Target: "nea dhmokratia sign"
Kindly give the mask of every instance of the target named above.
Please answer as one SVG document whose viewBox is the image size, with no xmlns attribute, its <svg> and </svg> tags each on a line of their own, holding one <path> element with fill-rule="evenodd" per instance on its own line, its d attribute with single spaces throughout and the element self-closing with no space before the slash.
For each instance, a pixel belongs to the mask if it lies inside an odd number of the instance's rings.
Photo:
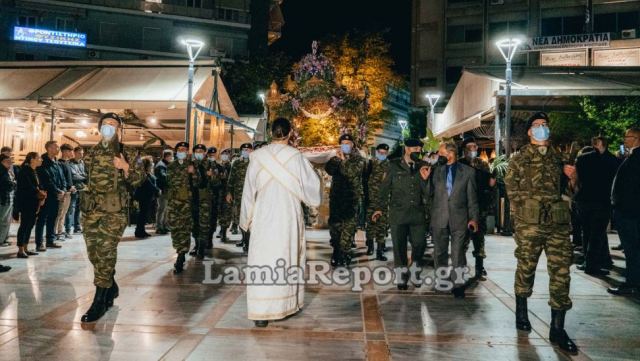
<svg viewBox="0 0 640 361">
<path fill-rule="evenodd" d="M 30 42 L 43 44 L 72 46 L 77 47 L 86 47 L 87 41 L 87 35 L 83 33 L 77 33 L 38 29 L 15 26 L 14 29 L 14 35 L 13 40 L 18 41 Z"/>
<path fill-rule="evenodd" d="M 609 47 L 610 43 L 610 33 L 596 33 L 592 34 L 560 35 L 553 36 L 535 37 L 530 40 L 530 46 L 532 50 L 558 49 L 573 48 Z"/>
</svg>

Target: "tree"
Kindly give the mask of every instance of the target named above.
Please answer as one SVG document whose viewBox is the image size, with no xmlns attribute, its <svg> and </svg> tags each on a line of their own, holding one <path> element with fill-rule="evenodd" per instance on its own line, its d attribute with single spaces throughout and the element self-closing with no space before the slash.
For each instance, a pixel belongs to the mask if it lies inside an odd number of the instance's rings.
<svg viewBox="0 0 640 361">
<path fill-rule="evenodd" d="M 222 79 L 238 113 L 243 114 L 258 114 L 263 112 L 263 105 L 258 96 L 258 93 L 267 91 L 272 81 L 282 82 L 291 67 L 291 60 L 281 52 L 263 57 L 253 57 L 248 60 L 237 60 L 233 63 L 225 64 L 223 70 Z"/>
</svg>

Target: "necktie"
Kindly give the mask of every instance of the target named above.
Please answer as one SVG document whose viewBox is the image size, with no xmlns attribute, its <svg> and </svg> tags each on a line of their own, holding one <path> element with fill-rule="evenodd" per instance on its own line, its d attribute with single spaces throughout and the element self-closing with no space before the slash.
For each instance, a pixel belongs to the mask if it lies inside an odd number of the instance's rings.
<svg viewBox="0 0 640 361">
<path fill-rule="evenodd" d="M 448 195 L 450 196 L 452 192 L 453 184 L 453 178 L 452 171 L 452 167 L 447 167 L 446 187 Z"/>
</svg>

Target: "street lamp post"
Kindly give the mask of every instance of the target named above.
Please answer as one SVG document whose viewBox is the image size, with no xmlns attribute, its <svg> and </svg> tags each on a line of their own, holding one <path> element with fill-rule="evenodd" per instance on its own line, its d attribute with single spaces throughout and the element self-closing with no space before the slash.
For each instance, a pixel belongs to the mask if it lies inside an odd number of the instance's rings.
<svg viewBox="0 0 640 361">
<path fill-rule="evenodd" d="M 404 134 L 405 129 L 407 129 L 408 124 L 407 120 L 403 119 L 399 119 L 398 122 L 398 123 L 401 128 L 401 137 L 403 144 L 405 139 Z"/>
<path fill-rule="evenodd" d="M 506 72 L 505 76 L 506 80 L 505 99 L 505 123 L 504 146 L 506 156 L 508 157 L 511 152 L 510 138 L 511 128 L 511 97 L 512 75 L 511 63 L 519 45 L 521 44 L 521 40 L 509 38 L 495 43 L 506 62 Z M 500 151 L 497 149 L 496 154 Z"/>
<path fill-rule="evenodd" d="M 432 93 L 430 94 L 426 94 L 425 96 L 427 99 L 429 103 L 430 109 L 430 119 L 432 128 L 435 121 L 435 107 L 440 98 L 439 94 Z M 429 129 L 429 123 L 427 123 L 426 128 Z"/>
<path fill-rule="evenodd" d="M 185 142 L 189 142 L 190 134 L 191 130 L 190 128 L 192 105 L 192 101 L 194 70 L 195 61 L 197 57 L 205 44 L 201 41 L 192 39 L 187 39 L 182 42 L 187 47 L 187 51 L 189 56 L 188 84 L 187 114 L 185 129 Z M 195 132 L 197 135 L 197 124 L 194 124 Z"/>
</svg>

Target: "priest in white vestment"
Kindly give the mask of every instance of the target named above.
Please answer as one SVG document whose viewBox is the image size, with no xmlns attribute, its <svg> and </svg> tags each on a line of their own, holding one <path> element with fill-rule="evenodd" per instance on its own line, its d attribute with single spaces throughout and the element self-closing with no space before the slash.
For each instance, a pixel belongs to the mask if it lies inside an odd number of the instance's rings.
<svg viewBox="0 0 640 361">
<path fill-rule="evenodd" d="M 269 320 L 279 320 L 296 313 L 304 306 L 304 277 L 303 273 L 306 263 L 305 225 L 302 207 L 302 202 L 314 208 L 320 205 L 322 196 L 320 179 L 307 159 L 296 149 L 287 144 L 291 133 L 291 126 L 288 120 L 280 118 L 274 121 L 271 128 L 273 140 L 271 144 L 251 154 L 243 190 L 240 219 L 240 228 L 251 233 L 245 281 L 247 288 L 248 319 L 255 321 L 257 327 L 266 327 Z M 249 278 L 247 271 L 258 267 L 269 268 L 273 277 L 280 277 L 276 282 L 268 278 L 263 284 L 257 284 Z M 291 274 L 295 268 L 300 274 L 296 282 L 289 282 L 281 276 Z"/>
</svg>

